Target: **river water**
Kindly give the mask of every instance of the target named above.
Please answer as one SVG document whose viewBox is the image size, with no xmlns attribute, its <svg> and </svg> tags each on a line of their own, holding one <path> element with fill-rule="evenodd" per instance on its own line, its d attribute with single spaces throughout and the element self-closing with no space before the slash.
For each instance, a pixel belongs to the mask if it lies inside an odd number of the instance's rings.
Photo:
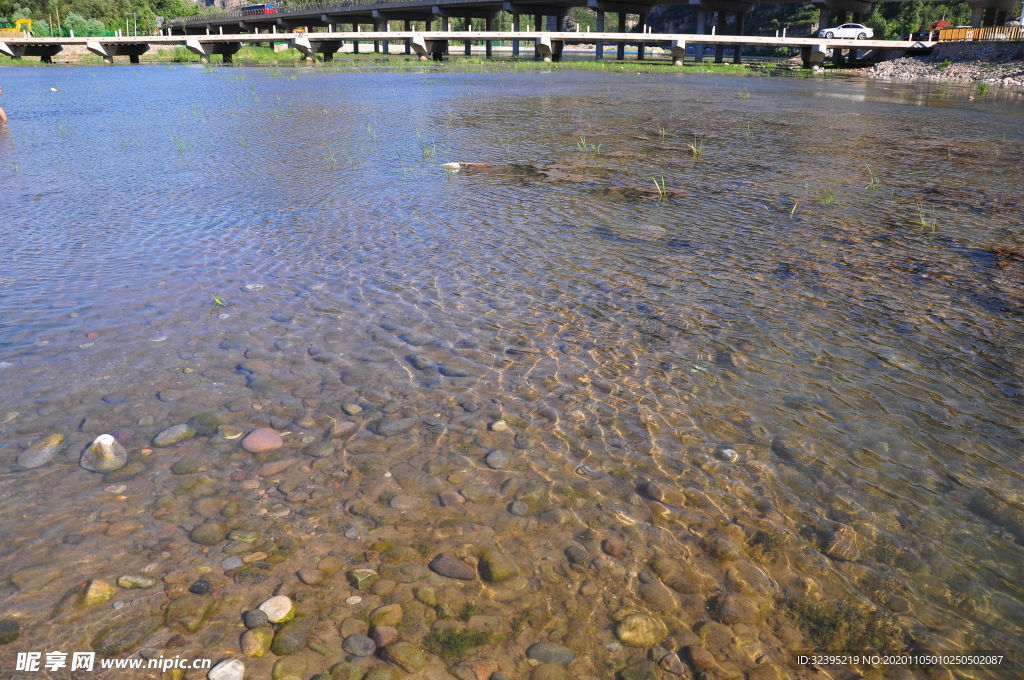
<svg viewBox="0 0 1024 680">
<path fill-rule="evenodd" d="M 0 618 L 21 636 L 0 648 L 5 674 L 19 652 L 111 650 L 111 626 L 124 641 L 115 652 L 244 659 L 250 677 L 309 677 L 346 662 L 341 640 L 367 630 L 367 611 L 400 604 L 399 640 L 427 645 L 425 677 L 488 677 L 472 659 L 496 663 L 508 679 L 564 677 L 524 656 L 528 646 L 547 639 L 576 652 L 567 672 L 576 678 L 651 677 L 643 658 L 661 659 L 663 677 L 766 678 L 854 677 L 797 666 L 792 650 L 1018 653 L 1024 629 L 1024 467 L 1021 423 L 1024 290 L 1021 101 L 1004 92 L 866 81 L 564 71 L 524 73 L 375 73 L 156 66 L 2 69 L 8 129 L 0 133 Z M 289 656 L 240 657 L 241 615 L 277 592 L 290 595 L 313 625 L 310 647 Z M 217 605 L 197 631 L 155 618 L 201 576 Z M 79 466 L 83 450 L 100 434 L 112 434 L 128 453 L 127 465 L 104 475 Z M 1018 677 L 1019 669 L 878 667 L 868 677 Z M 250 454 L 232 437 L 256 428 L 276 428 L 284 446 Z M 84 606 L 81 584 L 128 576 L 153 587 L 113 590 Z M 333 677 L 392 677 L 379 657 L 352 658 Z M 472 580 L 449 579 L 426 567 L 442 551 L 454 557 Z M 191 421 L 198 435 L 169 447 L 153 445 L 158 432 Z M 484 577 L 495 548 L 516 563 L 506 581 Z M 22 452 L 50 433 L 64 436 L 51 460 Z M 357 591 L 351 571 L 366 568 L 382 576 L 372 588 Z M 652 634 L 633 647 L 623 617 Z M 446 171 L 445 162 L 487 163 Z"/>
</svg>

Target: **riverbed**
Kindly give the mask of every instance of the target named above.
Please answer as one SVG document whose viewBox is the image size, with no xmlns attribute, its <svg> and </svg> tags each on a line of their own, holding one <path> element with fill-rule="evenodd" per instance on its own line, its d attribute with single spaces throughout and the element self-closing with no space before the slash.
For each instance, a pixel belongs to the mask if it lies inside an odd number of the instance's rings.
<svg viewBox="0 0 1024 680">
<path fill-rule="evenodd" d="M 553 70 L 545 73 L 334 73 L 321 69 L 221 69 L 178 66 L 3 69 L 3 104 L 11 120 L 0 136 L 0 635 L 0 663 L 8 673 L 19 651 L 241 659 L 250 678 L 369 677 L 504 678 L 821 678 L 826 672 L 798 665 L 793 651 L 1018 653 L 1024 629 L 1024 509 L 1021 417 L 1024 291 L 1021 100 L 1011 92 L 867 80 Z M 306 628 L 255 621 L 278 646 L 257 657 L 243 616 L 274 595 L 289 596 Z M 871 677 L 1010 678 L 1019 672 L 1006 667 L 860 668 Z M 82 455 L 100 435 L 113 435 L 106 454 L 89 453 L 83 468 Z"/>
</svg>

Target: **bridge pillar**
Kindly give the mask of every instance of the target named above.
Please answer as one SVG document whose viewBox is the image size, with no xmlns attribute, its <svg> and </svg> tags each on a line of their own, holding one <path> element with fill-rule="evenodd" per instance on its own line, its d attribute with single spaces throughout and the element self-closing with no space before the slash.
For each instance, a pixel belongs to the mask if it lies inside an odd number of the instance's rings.
<svg viewBox="0 0 1024 680">
<path fill-rule="evenodd" d="M 703 9 L 698 9 L 697 14 L 697 18 L 696 33 L 701 35 L 706 34 L 706 18 L 707 12 Z M 705 45 L 699 44 L 694 46 L 694 58 L 695 62 L 702 62 Z"/>
<path fill-rule="evenodd" d="M 717 12 L 716 33 L 719 36 L 723 36 L 726 34 L 728 15 L 726 11 L 721 10 Z M 724 62 L 724 53 L 725 45 L 718 42 L 715 46 L 715 63 L 720 64 Z"/>
<path fill-rule="evenodd" d="M 637 42 L 637 60 L 644 60 L 645 56 L 645 43 L 641 42 Z M 642 33 L 646 33 L 646 25 L 647 15 L 642 14 L 638 16 L 638 25 L 641 27 Z"/>
<path fill-rule="evenodd" d="M 410 39 L 406 38 L 405 43 L 405 55 L 411 55 L 411 43 Z M 406 32 L 412 32 L 412 22 L 406 19 L 404 26 Z"/>
<path fill-rule="evenodd" d="M 597 11 L 597 20 L 596 31 L 602 34 L 605 30 L 605 11 Z M 595 58 L 599 60 L 603 59 L 604 43 L 598 40 L 595 45 Z"/>
<path fill-rule="evenodd" d="M 451 31 L 451 21 L 450 17 L 444 17 L 440 18 L 440 30 L 444 32 Z M 449 54 L 448 40 L 444 41 L 443 54 Z M 442 59 L 438 59 L 435 54 L 435 61 L 439 61 Z"/>
<path fill-rule="evenodd" d="M 493 56 L 493 41 L 487 40 L 485 43 L 485 55 L 487 59 L 491 59 Z M 489 18 L 485 18 L 485 31 L 490 32 L 493 30 L 493 19 Z"/>
<path fill-rule="evenodd" d="M 464 45 L 464 50 L 465 56 L 472 56 L 472 40 L 466 39 Z M 472 21 L 471 17 L 464 17 L 464 30 L 468 32 L 472 30 Z"/>
<path fill-rule="evenodd" d="M 539 32 L 543 30 L 542 22 L 543 16 L 539 14 L 534 15 L 534 31 Z M 535 41 L 534 59 L 538 61 L 541 57 L 541 53 L 539 43 Z"/>
<path fill-rule="evenodd" d="M 520 13 L 512 13 L 512 28 L 513 32 L 518 32 L 521 30 Z M 518 58 L 520 54 L 520 41 L 517 39 L 512 41 L 512 51 L 513 57 Z"/>
<path fill-rule="evenodd" d="M 621 11 L 617 13 L 618 17 L 618 33 L 626 33 L 626 13 Z M 623 61 L 625 57 L 625 49 L 626 45 L 625 41 L 618 41 L 617 58 L 618 61 Z"/>
<path fill-rule="evenodd" d="M 735 36 L 743 36 L 745 13 L 741 12 L 736 12 L 736 25 Z M 739 43 L 734 46 L 733 59 L 733 64 L 742 64 L 742 47 Z"/>
<path fill-rule="evenodd" d="M 386 39 L 382 41 L 382 50 L 383 54 L 390 54 L 390 41 Z M 390 22 L 385 21 L 381 24 L 383 32 L 390 32 Z"/>
</svg>

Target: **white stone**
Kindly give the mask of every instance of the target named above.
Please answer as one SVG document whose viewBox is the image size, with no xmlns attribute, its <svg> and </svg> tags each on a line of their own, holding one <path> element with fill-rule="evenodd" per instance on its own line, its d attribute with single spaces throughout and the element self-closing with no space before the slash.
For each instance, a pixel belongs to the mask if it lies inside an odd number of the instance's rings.
<svg viewBox="0 0 1024 680">
<path fill-rule="evenodd" d="M 240 660 L 234 659 L 229 659 L 218 664 L 211 669 L 207 676 L 208 680 L 243 680 L 245 670 L 245 666 Z"/>
<path fill-rule="evenodd" d="M 270 622 L 279 623 L 288 620 L 294 612 L 294 607 L 292 601 L 286 596 L 275 596 L 262 603 L 258 608 L 266 614 Z"/>
<path fill-rule="evenodd" d="M 491 423 L 489 427 L 493 431 L 500 432 L 508 430 L 508 424 L 503 420 L 498 420 L 498 421 Z"/>
</svg>

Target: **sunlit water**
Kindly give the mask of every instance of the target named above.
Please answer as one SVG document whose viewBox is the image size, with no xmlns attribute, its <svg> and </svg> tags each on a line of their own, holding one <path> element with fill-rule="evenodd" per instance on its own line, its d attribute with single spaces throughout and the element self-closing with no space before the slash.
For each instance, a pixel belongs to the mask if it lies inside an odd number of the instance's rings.
<svg viewBox="0 0 1024 680">
<path fill-rule="evenodd" d="M 19 620 L 22 637 L 0 649 L 5 671 L 15 651 L 87 650 L 98 630 L 159 610 L 206 569 L 221 605 L 208 625 L 183 640 L 164 627 L 132 646 L 224 658 L 238 652 L 239 616 L 283 585 L 319 622 L 316 635 L 328 655 L 306 650 L 308 677 L 342 660 L 342 622 L 387 601 L 403 603 L 402 640 L 422 641 L 436 616 L 412 592 L 429 583 L 457 614 L 466 602 L 504 621 L 493 642 L 467 657 L 495 659 L 511 679 L 528 675 L 525 647 L 550 637 L 578 652 L 569 672 L 581 678 L 607 678 L 639 652 L 616 642 L 612 617 L 623 606 L 653 613 L 674 633 L 661 646 L 706 645 L 716 657 L 716 677 L 736 677 L 765 666 L 802 678 L 788 651 L 816 647 L 791 609 L 794 602 L 847 603 L 898 631 L 882 643 L 932 651 L 1018 650 L 1024 627 L 1024 510 L 1021 415 L 1024 297 L 1021 102 L 998 92 L 983 98 L 935 85 L 696 75 L 350 73 L 173 67 L 5 69 L 0 73 L 10 125 L 0 136 L 0 555 L 0 617 Z M 377 540 L 416 548 L 423 560 L 494 543 L 519 564 L 521 577 L 502 583 L 460 582 L 410 567 L 350 606 L 346 569 L 388 569 L 370 549 Z M 153 435 L 207 411 L 245 430 L 268 425 L 286 433 L 284 449 L 254 457 L 218 433 L 155 449 Z M 75 609 L 61 599 L 81 582 L 141 573 L 147 566 L 157 588 L 119 591 L 112 602 Z M 114 433 L 131 455 L 128 469 L 103 477 L 77 465 L 82 450 L 101 433 Z M 188 531 L 209 517 L 260 536 L 255 543 L 193 544 Z M 18 453 L 48 432 L 66 436 L 63 453 L 41 468 L 18 470 Z M 345 565 L 329 585 L 305 586 L 293 576 L 331 553 Z M 269 552 L 262 574 L 223 572 L 225 552 Z M 1013 677 L 1018 670 L 951 669 L 956 677 Z M 273 654 L 246 661 L 252 677 L 269 677 Z M 605 556 L 599 543 L 614 535 L 626 541 L 626 555 Z M 413 418 L 405 433 L 380 437 L 381 423 Z M 495 448 L 509 455 L 509 468 L 490 469 L 483 460 Z M 259 475 L 260 464 L 297 457 L 286 470 Z M 460 490 L 469 502 L 439 507 L 443 490 Z M 453 173 L 438 167 L 448 161 L 489 163 Z"/>
</svg>

